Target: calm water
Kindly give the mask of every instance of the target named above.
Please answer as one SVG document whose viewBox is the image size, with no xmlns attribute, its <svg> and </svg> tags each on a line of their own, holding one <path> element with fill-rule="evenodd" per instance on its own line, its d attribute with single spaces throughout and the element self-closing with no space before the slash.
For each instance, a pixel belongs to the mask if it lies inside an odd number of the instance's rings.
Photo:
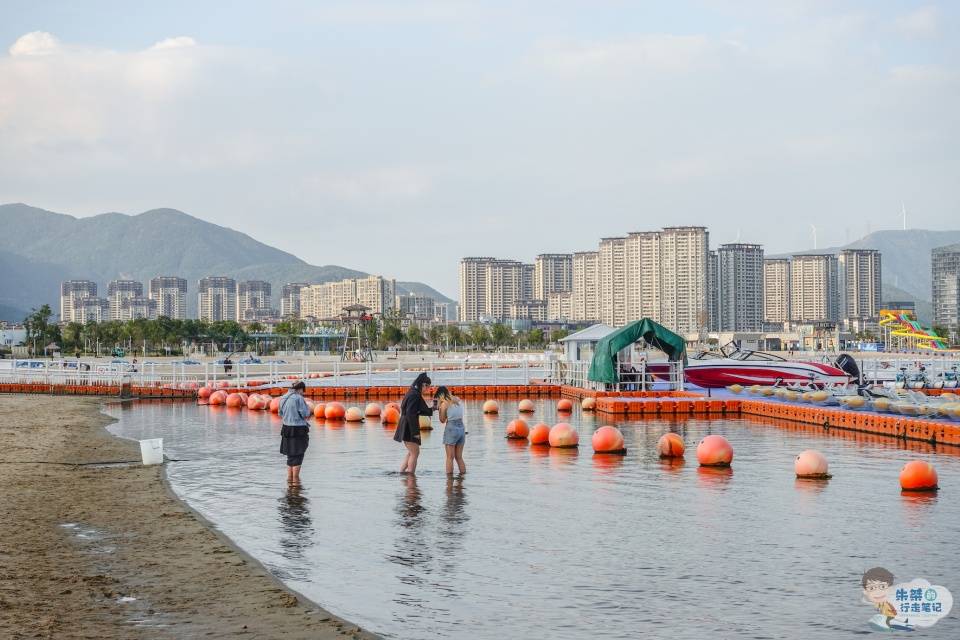
<svg viewBox="0 0 960 640">
<path fill-rule="evenodd" d="M 923 577 L 960 595 L 960 502 L 960 457 L 863 437 L 823 438 L 803 427 L 781 428 L 757 421 L 703 419 L 618 422 L 626 437 L 627 456 L 593 456 L 589 434 L 604 421 L 577 412 L 568 420 L 581 432 L 580 452 L 542 449 L 504 440 L 504 424 L 515 416 L 516 401 L 505 401 L 499 418 L 482 417 L 478 402 L 467 402 L 467 478 L 450 482 L 443 472 L 440 428 L 426 435 L 417 479 L 396 475 L 403 450 L 380 423 L 319 425 L 313 430 L 303 472 L 304 488 L 292 494 L 285 485 L 284 459 L 278 452 L 280 422 L 271 414 L 162 403 L 143 403 L 108 409 L 120 421 L 110 429 L 130 438 L 163 437 L 167 456 L 186 460 L 168 463 L 168 474 L 177 493 L 287 583 L 335 613 L 389 638 L 582 638 L 596 633 L 611 638 L 659 637 L 686 638 L 835 638 L 867 633 L 871 607 L 860 602 L 859 576 L 870 566 L 885 566 L 901 580 Z M 928 458 L 937 464 L 942 489 L 938 496 L 907 497 L 900 494 L 896 475 L 907 458 Z M 697 440 L 707 433 L 723 433 L 737 451 L 732 472 L 700 470 L 692 453 Z M 796 481 L 792 472 L 793 456 L 807 447 L 826 453 L 834 478 L 827 482 Z M 682 434 L 689 448 L 686 464 L 662 464 L 652 452 L 658 437 L 669 429 Z M 960 638 L 957 608 L 948 618 L 918 635 L 939 638 Z M 541 401 L 533 421 L 557 422 L 553 401 Z"/>
</svg>

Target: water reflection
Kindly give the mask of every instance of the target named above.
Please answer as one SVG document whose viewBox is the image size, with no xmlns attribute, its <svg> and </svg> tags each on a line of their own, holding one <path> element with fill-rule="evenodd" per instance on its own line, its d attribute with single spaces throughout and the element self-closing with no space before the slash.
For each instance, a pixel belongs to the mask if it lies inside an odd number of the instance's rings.
<svg viewBox="0 0 960 640">
<path fill-rule="evenodd" d="M 683 470 L 685 463 L 685 459 L 682 457 L 671 457 L 667 458 L 658 458 L 660 469 L 666 472 L 675 474 L 680 472 Z"/>
<path fill-rule="evenodd" d="M 814 495 L 822 493 L 826 489 L 829 484 L 829 478 L 801 478 L 797 477 L 795 481 L 794 485 L 797 490 Z"/>
<path fill-rule="evenodd" d="M 457 477 L 448 477 L 446 481 L 446 498 L 444 508 L 441 514 L 441 521 L 438 529 L 439 535 L 437 546 L 441 553 L 441 567 L 450 568 L 457 561 L 456 556 L 462 547 L 467 524 L 470 518 L 465 509 L 467 502 L 467 497 L 462 476 Z"/>
<path fill-rule="evenodd" d="M 314 544 L 315 534 L 309 509 L 309 500 L 301 486 L 289 486 L 285 494 L 278 499 L 278 515 L 281 527 L 281 536 L 279 542 L 280 552 L 283 558 L 289 561 L 284 572 L 292 578 L 308 579 L 313 570 L 309 565 L 302 562 L 308 549 Z"/>
<path fill-rule="evenodd" d="M 698 466 L 698 479 L 701 486 L 712 488 L 725 489 L 732 478 L 733 471 L 732 467 Z"/>
<path fill-rule="evenodd" d="M 592 458 L 594 468 L 605 473 L 609 473 L 617 469 L 623 465 L 625 456 L 620 454 L 599 453 L 595 453 Z"/>
<path fill-rule="evenodd" d="M 938 498 L 938 491 L 901 491 L 901 501 L 906 522 L 912 527 L 922 527 L 927 524 L 934 511 Z"/>
</svg>

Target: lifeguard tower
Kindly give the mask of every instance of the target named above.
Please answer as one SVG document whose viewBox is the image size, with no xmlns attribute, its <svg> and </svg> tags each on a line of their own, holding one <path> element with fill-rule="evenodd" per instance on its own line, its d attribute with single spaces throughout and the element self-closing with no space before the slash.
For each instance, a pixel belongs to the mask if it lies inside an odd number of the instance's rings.
<svg viewBox="0 0 960 640">
<path fill-rule="evenodd" d="M 343 329 L 343 340 L 341 354 L 341 361 L 372 362 L 374 359 L 368 335 L 368 328 L 373 320 L 369 307 L 357 304 L 344 307 L 340 319 Z"/>
</svg>

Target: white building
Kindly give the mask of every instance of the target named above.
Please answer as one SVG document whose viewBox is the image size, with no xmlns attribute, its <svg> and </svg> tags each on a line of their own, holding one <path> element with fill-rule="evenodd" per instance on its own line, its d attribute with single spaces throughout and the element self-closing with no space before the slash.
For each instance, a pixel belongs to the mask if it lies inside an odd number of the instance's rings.
<svg viewBox="0 0 960 640">
<path fill-rule="evenodd" d="M 572 292 L 569 291 L 563 292 L 556 291 L 548 294 L 546 302 L 547 306 L 546 313 L 546 320 L 550 322 L 567 322 L 571 320 L 572 316 Z"/>
<path fill-rule="evenodd" d="M 791 267 L 789 259 L 781 258 L 764 259 L 764 323 L 786 325 L 791 319 Z"/>
<path fill-rule="evenodd" d="M 613 237 L 600 239 L 598 254 L 599 258 L 599 318 L 601 322 L 613 326 L 624 326 L 627 321 L 627 304 L 626 295 L 628 279 L 631 275 L 626 268 L 626 237 Z"/>
<path fill-rule="evenodd" d="M 369 308 L 371 314 L 379 315 L 388 310 L 395 308 L 396 290 L 395 280 L 383 278 L 382 276 L 369 276 L 365 278 L 347 279 L 341 281 L 312 285 L 300 291 L 300 312 L 302 318 L 331 319 L 340 317 L 345 307 L 358 304 Z"/>
<path fill-rule="evenodd" d="M 284 318 L 292 317 L 297 318 L 301 317 L 301 292 L 310 286 L 308 283 L 287 283 L 282 287 L 281 294 L 280 315 Z"/>
<path fill-rule="evenodd" d="M 237 287 L 236 303 L 237 307 L 236 316 L 239 321 L 248 322 L 258 321 L 276 315 L 271 308 L 271 292 L 272 288 L 270 283 L 262 280 L 249 280 L 240 282 Z"/>
<path fill-rule="evenodd" d="M 124 297 L 121 302 L 118 319 L 122 321 L 128 321 L 140 319 L 152 320 L 157 318 L 157 305 L 156 301 L 150 298 L 142 296 L 135 296 L 133 297 Z"/>
<path fill-rule="evenodd" d="M 60 321 L 64 323 L 75 322 L 81 322 L 79 309 L 81 301 L 87 298 L 93 298 L 97 297 L 97 283 L 87 280 L 69 280 L 61 283 L 60 308 Z"/>
<path fill-rule="evenodd" d="M 150 280 L 148 297 L 156 302 L 156 317 L 164 317 L 181 320 L 187 317 L 186 299 L 187 291 L 187 281 L 183 278 L 172 276 L 159 276 Z"/>
<path fill-rule="evenodd" d="M 123 320 L 122 308 L 125 300 L 132 298 L 142 298 L 144 294 L 143 285 L 141 282 L 132 280 L 118 279 L 110 282 L 108 286 L 107 297 L 110 307 L 110 318 L 113 320 Z"/>
<path fill-rule="evenodd" d="M 755 244 L 736 243 L 721 245 L 717 252 L 717 331 L 752 332 L 759 332 L 763 330 L 764 316 L 764 252 L 762 247 Z"/>
<path fill-rule="evenodd" d="M 237 321 L 237 305 L 236 301 L 237 293 L 236 281 L 228 277 L 209 276 L 200 280 L 198 284 L 198 315 L 200 320 L 208 322 L 225 321 Z"/>
<path fill-rule="evenodd" d="M 839 315 L 842 320 L 862 319 L 874 319 L 878 317 L 882 302 L 881 255 L 879 251 L 874 249 L 845 249 L 840 252 L 837 262 L 839 282 L 838 288 L 839 300 Z"/>
<path fill-rule="evenodd" d="M 573 254 L 541 254 L 536 257 L 534 264 L 534 289 L 531 297 L 535 299 L 548 300 L 550 294 L 556 292 L 568 292 L 572 291 L 573 267 Z"/>
<path fill-rule="evenodd" d="M 820 322 L 827 321 L 836 322 L 838 318 L 837 271 L 837 256 L 830 254 L 804 254 L 793 256 L 791 267 L 791 320 L 795 322 Z"/>
<path fill-rule="evenodd" d="M 571 302 L 571 313 L 573 321 L 595 321 L 599 319 L 600 311 L 599 253 L 595 251 L 573 253 L 573 282 Z"/>
</svg>

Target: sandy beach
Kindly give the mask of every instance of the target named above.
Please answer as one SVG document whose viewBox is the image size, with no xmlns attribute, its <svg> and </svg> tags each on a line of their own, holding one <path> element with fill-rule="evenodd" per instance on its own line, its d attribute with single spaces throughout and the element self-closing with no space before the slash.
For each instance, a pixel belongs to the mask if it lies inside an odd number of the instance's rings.
<svg viewBox="0 0 960 640">
<path fill-rule="evenodd" d="M 369 638 L 374 636 L 334 616 L 280 585 L 266 570 L 214 530 L 171 493 L 158 466 L 142 467 L 137 444 L 113 436 L 104 428 L 111 420 L 100 412 L 100 400 L 90 398 L 0 395 L 0 637 L 8 638 L 91 638 L 114 639 L 149 638 Z M 132 465 L 101 465 L 132 460 Z"/>
</svg>

